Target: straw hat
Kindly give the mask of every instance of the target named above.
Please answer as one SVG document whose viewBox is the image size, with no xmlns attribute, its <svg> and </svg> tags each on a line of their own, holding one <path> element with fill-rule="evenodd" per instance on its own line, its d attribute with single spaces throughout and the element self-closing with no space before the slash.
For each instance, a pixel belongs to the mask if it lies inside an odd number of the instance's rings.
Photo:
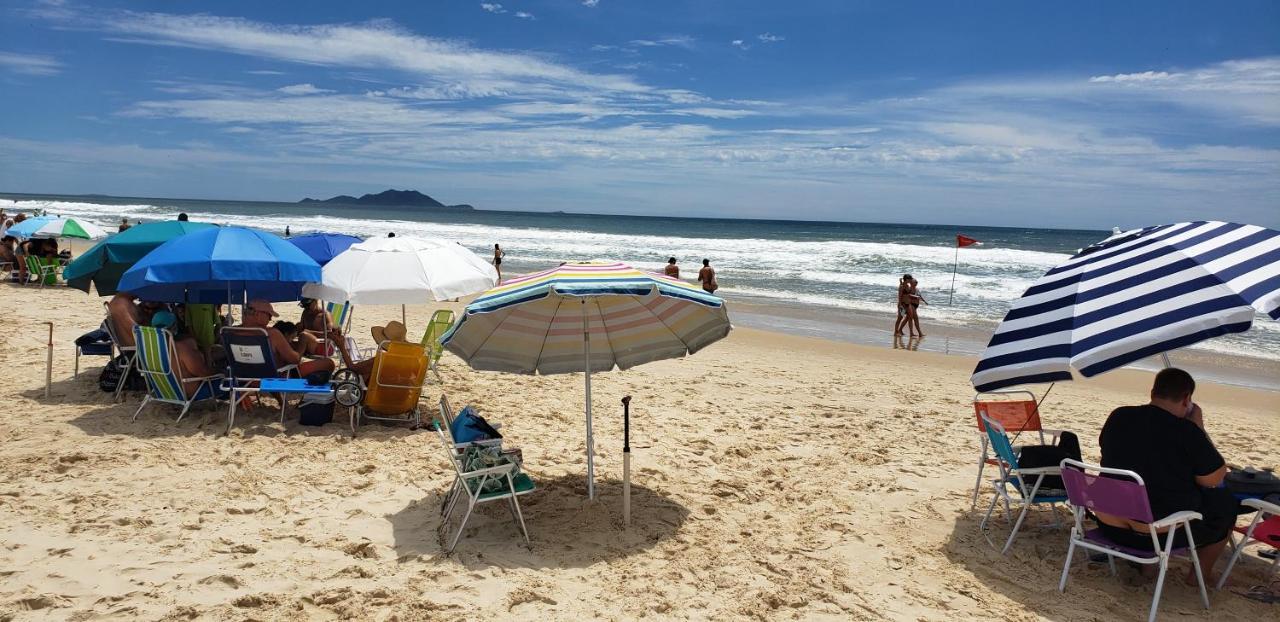
<svg viewBox="0 0 1280 622">
<path fill-rule="evenodd" d="M 407 342 L 407 330 L 404 324 L 398 321 L 389 321 L 385 326 L 375 326 L 371 328 L 372 336 L 375 342 L 380 344 L 384 341 Z"/>
</svg>

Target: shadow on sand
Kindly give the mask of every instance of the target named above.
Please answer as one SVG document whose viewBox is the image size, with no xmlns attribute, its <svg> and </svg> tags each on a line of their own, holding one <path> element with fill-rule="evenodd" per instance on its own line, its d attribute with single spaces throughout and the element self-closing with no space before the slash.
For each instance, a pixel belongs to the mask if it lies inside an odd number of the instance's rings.
<svg viewBox="0 0 1280 622">
<path fill-rule="evenodd" d="M 584 477 L 580 474 L 546 478 L 531 474 L 538 487 L 534 492 L 521 496 L 520 503 L 532 544 L 527 548 L 505 502 L 492 502 L 479 505 L 471 517 L 452 557 L 469 569 L 497 566 L 512 568 L 579 568 L 636 554 L 652 547 L 677 533 L 690 512 L 687 508 L 659 492 L 632 483 L 632 527 L 624 530 L 622 523 L 622 484 L 620 480 L 597 480 L 597 500 L 589 501 L 586 496 Z M 413 502 L 387 519 L 392 523 L 395 550 L 401 559 L 423 556 L 444 556 L 445 533 L 442 527 L 441 507 L 445 492 L 440 491 Z M 451 538 L 466 507 L 455 508 L 447 535 Z"/>
<path fill-rule="evenodd" d="M 986 507 L 980 500 L 978 508 L 958 517 L 943 551 L 951 562 L 965 568 L 989 589 L 1023 605 L 1028 611 L 1046 619 L 1071 619 L 1146 620 L 1156 581 L 1142 578 L 1139 571 L 1117 559 L 1117 576 L 1112 577 L 1105 561 L 1088 561 L 1089 552 L 1076 550 L 1065 593 L 1057 592 L 1058 583 L 1066 558 L 1071 521 L 1068 513 L 1060 509 L 1061 526 L 1055 526 L 1049 510 L 1033 507 L 1006 557 L 1000 553 L 1011 526 L 997 509 L 984 534 L 978 527 Z M 1189 616 L 1195 619 L 1235 619 L 1221 610 L 1220 605 L 1239 605 L 1227 599 L 1244 600 L 1232 594 L 1209 592 L 1212 610 L 1206 612 L 1201 605 L 1197 589 L 1182 584 L 1190 563 L 1180 559 L 1172 562 L 1159 608 L 1160 619 Z M 1265 617 L 1259 608 L 1257 617 Z"/>
</svg>

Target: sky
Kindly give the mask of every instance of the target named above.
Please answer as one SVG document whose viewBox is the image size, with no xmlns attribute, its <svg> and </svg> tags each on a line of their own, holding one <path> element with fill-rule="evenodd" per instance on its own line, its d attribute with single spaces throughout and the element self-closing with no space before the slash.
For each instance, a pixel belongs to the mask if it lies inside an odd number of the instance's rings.
<svg viewBox="0 0 1280 622">
<path fill-rule="evenodd" d="M 0 0 L 0 191 L 285 201 L 413 187 L 446 203 L 471 203 L 479 208 L 689 216 L 1000 225 L 1109 229 L 1195 219 L 1229 220 L 1280 227 L 1280 2 L 912 2 L 713 0 L 338 1 L 101 2 L 68 0 Z"/>
</svg>

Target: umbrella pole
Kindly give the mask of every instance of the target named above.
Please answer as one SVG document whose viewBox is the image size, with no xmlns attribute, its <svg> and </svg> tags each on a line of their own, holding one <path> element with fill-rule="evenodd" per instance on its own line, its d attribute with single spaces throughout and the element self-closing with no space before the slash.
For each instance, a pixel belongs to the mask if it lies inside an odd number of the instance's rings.
<svg viewBox="0 0 1280 622">
<path fill-rule="evenodd" d="M 402 304 L 402 324 L 406 326 L 407 326 L 406 311 L 406 305 Z"/>
<path fill-rule="evenodd" d="M 1162 360 L 1165 368 L 1171 368 L 1172 366 L 1170 359 L 1167 353 L 1161 353 Z"/>
<path fill-rule="evenodd" d="M 586 432 L 586 454 L 588 486 L 588 498 L 593 500 L 595 496 L 594 482 L 593 445 L 592 413 L 590 351 L 589 322 L 587 300 L 582 298 L 584 351 L 585 363 L 585 410 Z"/>
<path fill-rule="evenodd" d="M 623 462 L 623 511 L 624 527 L 629 528 L 631 523 L 630 476 L 631 450 L 629 443 L 629 405 L 631 398 L 629 395 L 622 398 L 622 403 L 624 407 L 624 439 Z"/>
<path fill-rule="evenodd" d="M 46 399 L 51 396 L 51 384 L 53 353 L 53 332 L 54 326 L 53 322 L 43 322 L 49 326 L 49 334 L 47 346 L 46 369 L 46 385 L 44 394 Z"/>
</svg>

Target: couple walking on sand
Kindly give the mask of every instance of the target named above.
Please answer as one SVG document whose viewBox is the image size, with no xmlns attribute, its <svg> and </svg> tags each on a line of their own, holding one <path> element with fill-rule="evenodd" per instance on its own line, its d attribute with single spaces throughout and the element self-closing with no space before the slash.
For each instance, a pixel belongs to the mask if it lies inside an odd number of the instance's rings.
<svg viewBox="0 0 1280 622">
<path fill-rule="evenodd" d="M 898 315 L 895 325 L 894 336 L 902 335 L 904 326 L 912 337 L 923 337 L 924 333 L 921 329 L 918 316 L 918 308 L 920 304 L 928 304 L 918 290 L 918 281 L 909 274 L 904 274 L 899 281 L 897 296 Z"/>
</svg>

